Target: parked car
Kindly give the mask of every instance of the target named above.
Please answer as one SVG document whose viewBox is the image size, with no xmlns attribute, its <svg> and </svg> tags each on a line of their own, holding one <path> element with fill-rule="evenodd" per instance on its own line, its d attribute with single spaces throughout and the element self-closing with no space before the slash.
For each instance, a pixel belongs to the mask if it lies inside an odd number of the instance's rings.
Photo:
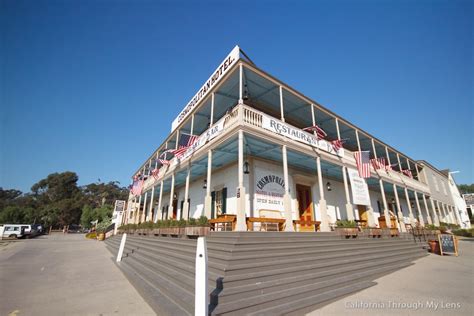
<svg viewBox="0 0 474 316">
<path fill-rule="evenodd" d="M 5 238 L 16 238 L 14 239 L 20 238 L 24 236 L 24 229 L 22 229 L 22 225 L 18 224 L 4 224 L 3 227 L 4 228 L 2 237 Z"/>
<path fill-rule="evenodd" d="M 20 224 L 21 226 L 22 232 L 24 237 L 27 238 L 31 238 L 36 236 L 40 234 L 39 233 L 34 227 L 34 225 L 26 224 Z"/>
<path fill-rule="evenodd" d="M 44 234 L 45 232 L 43 226 L 40 224 L 33 224 L 32 227 L 34 229 L 37 231 L 38 235 Z"/>
</svg>

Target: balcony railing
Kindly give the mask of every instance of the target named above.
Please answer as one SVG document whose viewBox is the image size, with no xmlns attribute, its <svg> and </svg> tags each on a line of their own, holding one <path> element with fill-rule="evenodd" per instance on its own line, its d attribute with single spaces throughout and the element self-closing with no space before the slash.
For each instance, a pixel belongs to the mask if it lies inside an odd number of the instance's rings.
<svg viewBox="0 0 474 316">
<path fill-rule="evenodd" d="M 219 120 L 213 124 L 210 128 L 200 135 L 195 147 L 191 148 L 186 152 L 181 160 L 179 160 L 175 157 L 170 161 L 170 165 L 161 167 L 166 169 L 160 171 L 159 175 L 156 179 L 151 176 L 144 184 L 144 190 L 148 189 L 151 186 L 162 179 L 168 172 L 189 159 L 196 153 L 209 141 L 219 135 L 224 133 L 236 124 L 249 125 L 263 129 L 263 118 L 281 121 L 276 118 L 245 105 L 237 105 Z M 383 177 L 396 180 L 412 187 L 422 190 L 427 189 L 426 185 L 401 173 L 393 171 L 386 173 L 383 171 L 376 172 L 371 165 L 371 170 Z M 343 150 L 347 153 L 343 156 L 345 162 L 350 165 L 355 166 L 355 160 L 352 151 L 345 149 Z M 337 154 L 334 152 L 328 151 L 328 153 Z M 297 126 L 292 128 L 300 130 Z"/>
</svg>

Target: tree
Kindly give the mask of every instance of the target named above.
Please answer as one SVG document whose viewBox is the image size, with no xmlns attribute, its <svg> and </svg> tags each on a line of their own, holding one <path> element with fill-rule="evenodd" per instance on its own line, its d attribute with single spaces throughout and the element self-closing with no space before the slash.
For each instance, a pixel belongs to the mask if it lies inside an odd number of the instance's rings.
<svg viewBox="0 0 474 316">
<path fill-rule="evenodd" d="M 112 206 L 108 205 L 105 205 L 101 207 L 97 208 L 93 208 L 88 205 L 85 205 L 82 210 L 81 221 L 81 225 L 86 228 L 90 228 L 92 226 L 91 222 L 97 220 L 100 222 L 110 219 L 112 215 L 113 209 L 112 211 Z"/>
<path fill-rule="evenodd" d="M 459 184 L 458 187 L 462 195 L 463 194 L 470 193 L 474 193 L 474 184 L 469 184 L 471 185 L 465 184 Z"/>
<path fill-rule="evenodd" d="M 67 225 L 80 222 L 81 210 L 83 203 L 83 196 L 81 191 L 77 185 L 78 177 L 76 173 L 72 172 L 64 172 L 62 173 L 55 173 L 51 174 L 46 178 L 33 185 L 31 189 L 40 209 L 43 214 L 42 219 L 47 223 L 51 225 Z"/>
</svg>

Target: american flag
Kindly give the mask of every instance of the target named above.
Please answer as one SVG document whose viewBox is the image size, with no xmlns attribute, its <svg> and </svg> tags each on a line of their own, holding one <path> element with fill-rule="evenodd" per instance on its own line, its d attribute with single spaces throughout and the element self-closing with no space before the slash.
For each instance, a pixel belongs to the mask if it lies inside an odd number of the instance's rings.
<svg viewBox="0 0 474 316">
<path fill-rule="evenodd" d="M 159 174 L 159 170 L 158 168 L 154 168 L 151 172 L 151 175 L 156 179 L 157 179 Z"/>
<path fill-rule="evenodd" d="M 394 169 L 391 167 L 398 165 L 396 163 L 394 164 L 390 164 L 385 166 L 385 170 L 388 171 L 388 170 L 392 171 Z"/>
<path fill-rule="evenodd" d="M 323 139 L 328 136 L 327 135 L 327 134 L 323 129 L 316 125 L 308 127 L 307 127 L 303 129 L 304 131 L 311 132 L 316 132 L 316 135 L 318 139 Z"/>
<path fill-rule="evenodd" d="M 142 193 L 143 185 L 144 181 L 142 180 L 135 180 L 133 183 L 131 191 L 133 195 L 140 195 Z"/>
<path fill-rule="evenodd" d="M 411 178 L 413 178 L 413 176 L 411 170 L 407 169 L 408 170 L 402 170 L 402 173 Z"/>
<path fill-rule="evenodd" d="M 170 164 L 169 160 L 166 159 L 166 155 L 167 153 L 171 153 L 175 150 L 172 149 L 168 149 L 170 150 L 167 150 L 161 153 L 158 160 L 162 165 L 168 165 Z"/>
<path fill-rule="evenodd" d="M 198 136 L 187 134 L 182 134 L 178 143 L 178 147 L 177 149 L 172 151 L 175 156 L 179 159 L 182 157 L 189 147 L 190 147 L 197 141 L 198 137 Z"/>
<path fill-rule="evenodd" d="M 344 146 L 342 146 L 345 141 L 343 140 L 335 140 L 331 141 L 332 148 L 333 148 L 335 152 L 337 152 Z"/>
<path fill-rule="evenodd" d="M 385 163 L 385 158 L 381 157 L 383 158 L 375 158 L 370 160 L 374 169 L 384 169 L 385 167 L 386 161 Z"/>
<path fill-rule="evenodd" d="M 371 175 L 370 170 L 370 152 L 368 151 L 356 151 L 358 152 L 354 152 L 354 155 L 356 162 L 358 170 L 359 176 L 363 178 L 370 178 Z"/>
</svg>

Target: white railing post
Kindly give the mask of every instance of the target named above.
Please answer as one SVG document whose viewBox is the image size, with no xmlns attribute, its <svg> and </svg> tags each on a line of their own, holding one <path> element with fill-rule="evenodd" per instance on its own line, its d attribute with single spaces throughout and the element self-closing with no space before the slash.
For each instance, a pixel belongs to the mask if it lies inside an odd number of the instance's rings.
<svg viewBox="0 0 474 316">
<path fill-rule="evenodd" d="M 127 235 L 125 232 L 122 236 L 122 237 L 119 249 L 117 256 L 116 262 L 120 262 L 121 261 L 124 249 Z"/>
<path fill-rule="evenodd" d="M 207 291 L 208 274 L 207 269 L 208 256 L 207 255 L 207 246 L 205 237 L 199 237 L 197 241 L 196 257 L 195 270 L 195 309 L 194 316 L 208 316 L 208 311 L 209 297 Z"/>
</svg>

